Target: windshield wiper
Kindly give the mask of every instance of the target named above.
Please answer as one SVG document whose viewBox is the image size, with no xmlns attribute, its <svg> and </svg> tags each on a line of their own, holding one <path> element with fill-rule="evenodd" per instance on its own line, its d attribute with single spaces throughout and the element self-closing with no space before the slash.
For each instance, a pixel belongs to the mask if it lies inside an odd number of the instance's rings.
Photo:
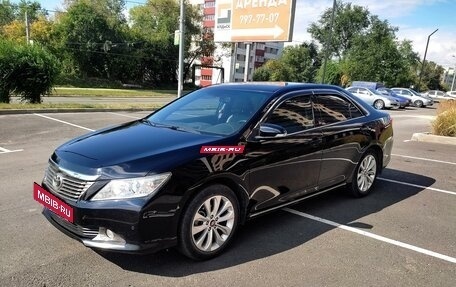
<svg viewBox="0 0 456 287">
<path fill-rule="evenodd" d="M 143 122 L 151 126 L 156 127 L 162 128 L 166 128 L 178 131 L 191 132 L 200 134 L 200 132 L 196 130 L 187 128 L 185 128 L 173 125 L 169 125 L 160 123 L 152 122 L 146 119 L 141 119 L 141 122 Z"/>
</svg>

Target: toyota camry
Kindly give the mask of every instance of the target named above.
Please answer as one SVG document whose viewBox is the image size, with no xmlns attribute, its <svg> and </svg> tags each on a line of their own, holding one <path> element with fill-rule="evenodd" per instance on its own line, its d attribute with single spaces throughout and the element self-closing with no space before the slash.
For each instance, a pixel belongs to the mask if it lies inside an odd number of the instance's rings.
<svg viewBox="0 0 456 287">
<path fill-rule="evenodd" d="M 287 83 L 234 83 L 215 85 L 197 90 L 175 100 L 144 118 L 89 133 L 64 143 L 52 154 L 42 182 L 34 184 L 34 199 L 44 206 L 43 214 L 55 227 L 88 247 L 101 250 L 134 253 L 152 252 L 169 247 L 177 247 L 184 255 L 197 260 L 209 259 L 218 255 L 228 247 L 240 225 L 255 217 L 334 189 L 346 189 L 356 197 L 365 196 L 372 191 L 377 176 L 389 162 L 393 141 L 392 119 L 388 114 L 375 109 L 339 87 L 326 85 Z"/>
</svg>

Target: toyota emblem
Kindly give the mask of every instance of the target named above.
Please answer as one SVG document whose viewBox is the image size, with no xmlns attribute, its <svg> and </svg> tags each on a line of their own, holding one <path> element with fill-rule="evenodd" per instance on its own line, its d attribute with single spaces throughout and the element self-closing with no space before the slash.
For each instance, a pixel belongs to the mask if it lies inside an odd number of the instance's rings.
<svg viewBox="0 0 456 287">
<path fill-rule="evenodd" d="M 55 189 L 58 190 L 60 189 L 63 183 L 63 175 L 61 173 L 57 173 L 52 179 L 52 184 Z"/>
</svg>

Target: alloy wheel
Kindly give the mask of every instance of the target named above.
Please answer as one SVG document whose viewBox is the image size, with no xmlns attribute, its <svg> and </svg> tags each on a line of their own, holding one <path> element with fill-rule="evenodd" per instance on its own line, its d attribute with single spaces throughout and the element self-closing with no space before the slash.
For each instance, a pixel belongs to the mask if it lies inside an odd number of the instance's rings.
<svg viewBox="0 0 456 287">
<path fill-rule="evenodd" d="M 362 161 L 359 167 L 357 175 L 357 183 L 358 187 L 361 192 L 365 192 L 368 191 L 373 184 L 375 179 L 377 167 L 376 159 L 373 155 L 369 154 Z"/>
<path fill-rule="evenodd" d="M 235 213 L 233 203 L 226 197 L 219 195 L 211 197 L 204 201 L 197 211 L 193 218 L 191 230 L 193 242 L 194 244 L 199 250 L 207 252 L 217 250 L 226 242 L 233 230 L 235 219 Z"/>
<path fill-rule="evenodd" d="M 379 110 L 383 109 L 384 107 L 384 102 L 381 100 L 376 100 L 374 104 L 374 107 Z"/>
</svg>

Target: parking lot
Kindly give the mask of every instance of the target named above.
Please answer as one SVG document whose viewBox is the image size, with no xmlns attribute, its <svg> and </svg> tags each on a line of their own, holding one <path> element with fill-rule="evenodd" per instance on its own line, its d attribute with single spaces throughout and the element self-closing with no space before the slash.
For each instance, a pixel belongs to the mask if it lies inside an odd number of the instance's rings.
<svg viewBox="0 0 456 287">
<path fill-rule="evenodd" d="M 41 207 L 32 197 L 33 182 L 41 182 L 48 158 L 56 147 L 67 140 L 92 130 L 132 120 L 144 116 L 146 112 L 120 112 L 0 115 L 0 214 L 2 221 L 0 228 L 0 286 L 454 286 L 456 275 L 456 146 L 410 141 L 412 133 L 428 131 L 436 108 L 392 110 L 395 140 L 391 162 L 379 179 L 373 193 L 366 198 L 354 199 L 339 189 L 250 221 L 240 229 L 234 244 L 221 257 L 205 262 L 193 262 L 172 249 L 145 256 L 103 253 L 91 250 L 57 230 L 41 215 Z"/>
</svg>

